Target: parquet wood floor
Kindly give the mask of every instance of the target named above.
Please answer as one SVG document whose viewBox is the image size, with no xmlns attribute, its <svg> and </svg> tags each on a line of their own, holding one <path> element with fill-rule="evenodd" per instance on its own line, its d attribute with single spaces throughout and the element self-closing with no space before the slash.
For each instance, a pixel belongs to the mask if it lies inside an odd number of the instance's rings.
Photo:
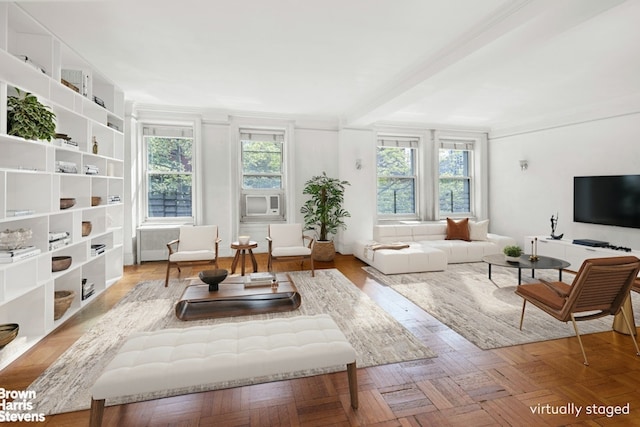
<svg viewBox="0 0 640 427">
<path fill-rule="evenodd" d="M 640 357 L 635 356 L 633 346 L 628 336 L 610 332 L 583 336 L 590 363 L 589 368 L 583 365 L 577 339 L 571 338 L 484 351 L 479 349 L 389 288 L 382 286 L 367 276 L 360 261 L 351 256 L 338 255 L 332 263 L 317 263 L 317 268 L 337 268 L 401 323 L 410 328 L 424 343 L 438 354 L 438 358 L 358 369 L 360 407 L 356 412 L 350 408 L 348 386 L 345 375 L 341 373 L 195 394 L 106 408 L 104 426 L 371 426 L 384 427 L 457 426 L 640 426 Z M 10 390 L 23 390 L 70 345 L 94 324 L 100 315 L 108 310 L 141 280 L 164 279 L 166 265 L 163 261 L 125 267 L 124 277 L 85 309 L 0 373 L 0 387 Z M 43 425 L 61 427 L 88 426 L 89 411 L 48 416 Z M 277 263 L 277 271 L 297 270 L 299 263 Z M 182 277 L 194 276 L 199 270 L 195 267 L 183 269 Z M 260 270 L 266 269 L 266 256 L 257 254 Z M 606 414 L 617 407 L 626 411 L 627 405 L 630 414 Z M 230 268 L 231 257 L 220 261 L 220 268 Z M 569 411 L 574 408 L 582 409 L 579 415 Z"/>
</svg>

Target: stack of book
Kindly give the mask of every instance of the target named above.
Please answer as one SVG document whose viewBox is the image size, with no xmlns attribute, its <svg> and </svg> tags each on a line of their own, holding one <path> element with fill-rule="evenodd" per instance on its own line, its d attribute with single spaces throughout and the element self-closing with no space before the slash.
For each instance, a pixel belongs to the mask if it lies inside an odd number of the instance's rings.
<svg viewBox="0 0 640 427">
<path fill-rule="evenodd" d="M 104 244 L 92 244 L 91 247 L 91 256 L 96 256 L 105 252 L 106 248 L 106 245 Z"/>
<path fill-rule="evenodd" d="M 76 163 L 63 161 L 56 161 L 56 172 L 65 173 L 74 173 L 74 174 L 78 172 Z"/>
<path fill-rule="evenodd" d="M 121 202 L 121 199 L 119 195 L 109 195 L 108 198 L 108 204 L 116 204 Z"/>
<path fill-rule="evenodd" d="M 89 283 L 88 284 L 87 279 L 82 279 L 82 289 L 81 300 L 85 300 L 91 296 L 95 293 L 95 286 L 93 282 Z"/>
<path fill-rule="evenodd" d="M 35 256 L 41 253 L 41 250 L 32 246 L 28 246 L 23 248 L 10 250 L 0 250 L 0 263 L 10 263 L 15 262 Z"/>
<path fill-rule="evenodd" d="M 252 273 L 246 276 L 245 277 L 245 281 L 244 286 L 247 287 L 266 286 L 270 286 L 276 283 L 276 277 L 274 273 L 268 272 L 259 272 L 257 273 Z"/>
<path fill-rule="evenodd" d="M 67 245 L 72 241 L 70 237 L 69 232 L 48 232 L 49 248 L 50 252 L 51 251 Z"/>
<path fill-rule="evenodd" d="M 99 169 L 97 166 L 93 165 L 86 165 L 85 168 L 85 174 L 90 175 L 98 175 L 99 173 Z"/>
</svg>

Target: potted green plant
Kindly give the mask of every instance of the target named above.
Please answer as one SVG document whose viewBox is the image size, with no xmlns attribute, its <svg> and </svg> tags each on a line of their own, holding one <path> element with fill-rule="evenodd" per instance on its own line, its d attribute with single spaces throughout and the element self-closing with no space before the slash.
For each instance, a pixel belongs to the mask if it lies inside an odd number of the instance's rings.
<svg viewBox="0 0 640 427">
<path fill-rule="evenodd" d="M 515 262 L 519 261 L 519 259 L 523 252 L 521 248 L 519 246 L 515 245 L 510 245 L 505 247 L 504 246 L 503 252 L 505 255 L 505 259 L 508 261 Z"/>
<path fill-rule="evenodd" d="M 311 196 L 304 204 L 300 211 L 304 216 L 305 230 L 314 230 L 317 235 L 313 255 L 314 260 L 323 261 L 331 261 L 335 256 L 335 247 L 333 241 L 328 236 L 336 234 L 339 228 L 345 229 L 346 225 L 343 219 L 351 214 L 343 208 L 345 186 L 350 185 L 349 182 L 329 177 L 323 171 L 322 175 L 314 176 L 305 183 L 303 193 Z"/>
<path fill-rule="evenodd" d="M 55 135 L 55 114 L 51 111 L 50 107 L 44 105 L 39 102 L 36 96 L 28 92 L 23 92 L 16 88 L 17 96 L 12 95 L 8 96 L 7 103 L 8 134 L 31 140 L 45 140 L 50 141 Z"/>
</svg>

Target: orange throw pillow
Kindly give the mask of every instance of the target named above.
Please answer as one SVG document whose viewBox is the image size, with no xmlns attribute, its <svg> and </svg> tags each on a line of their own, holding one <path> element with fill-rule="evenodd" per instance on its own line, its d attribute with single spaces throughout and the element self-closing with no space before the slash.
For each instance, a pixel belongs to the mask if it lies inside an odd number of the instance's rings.
<svg viewBox="0 0 640 427">
<path fill-rule="evenodd" d="M 446 240 L 459 240 L 470 241 L 469 229 L 468 222 L 468 218 L 458 221 L 457 222 L 447 217 L 447 231 Z"/>
</svg>

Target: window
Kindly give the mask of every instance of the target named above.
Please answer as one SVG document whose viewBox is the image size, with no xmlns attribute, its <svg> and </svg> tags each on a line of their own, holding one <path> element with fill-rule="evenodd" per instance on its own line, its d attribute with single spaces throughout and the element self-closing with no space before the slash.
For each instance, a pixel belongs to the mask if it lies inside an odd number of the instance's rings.
<svg viewBox="0 0 640 427">
<path fill-rule="evenodd" d="M 471 210 L 472 202 L 471 197 L 472 191 L 472 166 L 473 142 L 466 140 L 440 139 L 439 160 L 439 208 L 441 216 L 460 214 L 468 215 L 472 214 Z"/>
<path fill-rule="evenodd" d="M 241 211 L 241 222 L 259 222 L 267 220 L 281 220 L 285 218 L 284 211 L 285 177 L 284 172 L 284 147 L 285 135 L 284 131 L 262 129 L 258 130 L 248 129 L 240 129 Z"/>
<path fill-rule="evenodd" d="M 143 126 L 143 140 L 146 162 L 146 219 L 163 218 L 193 218 L 193 187 L 194 173 L 193 169 L 194 133 L 193 126 Z"/>
<path fill-rule="evenodd" d="M 241 152 L 242 188 L 253 190 L 281 190 L 283 187 L 283 151 L 284 133 L 275 132 L 259 131 L 241 130 L 240 138 L 241 146 Z"/>
<path fill-rule="evenodd" d="M 377 212 L 383 216 L 408 216 L 415 217 L 417 213 L 416 209 L 417 203 L 417 170 L 416 166 L 418 139 L 403 137 L 385 137 L 378 138 L 377 157 Z"/>
</svg>

